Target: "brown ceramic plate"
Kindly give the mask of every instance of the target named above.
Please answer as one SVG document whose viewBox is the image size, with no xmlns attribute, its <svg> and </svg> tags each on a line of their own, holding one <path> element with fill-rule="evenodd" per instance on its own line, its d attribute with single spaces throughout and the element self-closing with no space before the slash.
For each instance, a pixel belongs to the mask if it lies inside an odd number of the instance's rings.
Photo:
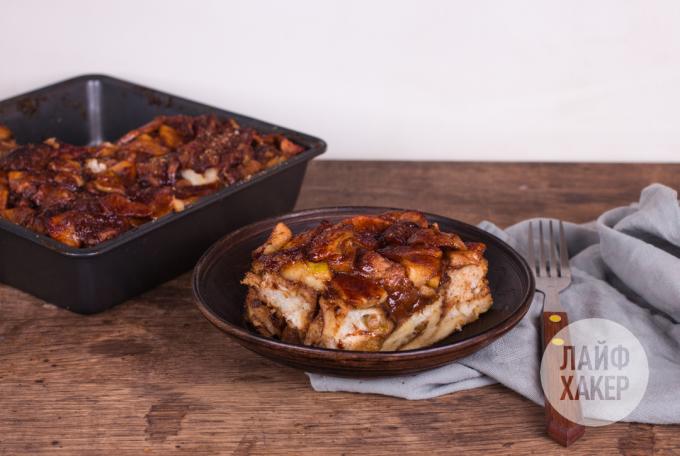
<svg viewBox="0 0 680 456">
<path fill-rule="evenodd" d="M 193 274 L 193 289 L 198 307 L 210 322 L 246 348 L 279 363 L 311 372 L 360 377 L 394 375 L 418 372 L 443 365 L 482 348 L 514 327 L 527 312 L 534 293 L 534 279 L 527 264 L 519 254 L 504 242 L 482 230 L 465 223 L 436 215 L 425 214 L 430 222 L 437 222 L 443 231 L 457 232 L 465 241 L 480 241 L 487 245 L 486 257 L 489 263 L 489 278 L 494 304 L 480 319 L 436 344 L 427 348 L 398 352 L 357 352 L 317 348 L 287 343 L 261 336 L 245 323 L 243 310 L 246 288 L 239 282 L 250 267 L 252 251 L 263 243 L 276 223 L 283 222 L 297 233 L 317 225 L 323 220 L 334 222 L 358 214 L 381 213 L 395 208 L 340 207 L 315 209 L 297 212 L 251 224 L 227 235 L 211 247 L 198 262 Z"/>
</svg>

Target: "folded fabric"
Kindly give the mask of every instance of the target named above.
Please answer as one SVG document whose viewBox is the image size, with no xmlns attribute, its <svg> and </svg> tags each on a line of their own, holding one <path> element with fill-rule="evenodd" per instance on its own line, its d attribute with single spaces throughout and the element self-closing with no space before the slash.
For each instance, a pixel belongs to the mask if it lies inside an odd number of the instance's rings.
<svg viewBox="0 0 680 456">
<path fill-rule="evenodd" d="M 659 184 L 653 184 L 642 191 L 639 203 L 605 212 L 593 223 L 582 225 L 566 223 L 565 228 L 573 277 L 571 285 L 561 295 L 561 302 L 572 322 L 586 318 L 605 318 L 623 325 L 639 339 L 647 353 L 650 373 L 646 392 L 641 403 L 624 421 L 665 424 L 680 423 L 680 210 L 676 191 Z M 411 399 L 424 399 L 498 382 L 539 404 L 543 404 L 544 399 L 540 383 L 540 317 L 543 296 L 537 293 L 528 313 L 514 329 L 485 348 L 452 364 L 418 374 L 378 379 L 352 379 L 313 374 L 308 374 L 313 388 L 318 391 L 343 391 L 381 394 Z M 499 237 L 523 253 L 526 247 L 527 220 L 503 230 L 488 222 L 481 223 L 480 227 Z"/>
</svg>

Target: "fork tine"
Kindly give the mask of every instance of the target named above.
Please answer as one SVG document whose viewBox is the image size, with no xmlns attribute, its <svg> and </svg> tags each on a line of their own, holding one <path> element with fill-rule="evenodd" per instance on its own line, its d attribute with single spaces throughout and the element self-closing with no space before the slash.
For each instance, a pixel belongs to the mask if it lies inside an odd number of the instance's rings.
<svg viewBox="0 0 680 456">
<path fill-rule="evenodd" d="M 527 251 L 528 261 L 530 266 L 533 273 L 536 274 L 536 266 L 534 252 L 533 226 L 533 224 L 530 220 L 528 231 L 528 246 Z"/>
<path fill-rule="evenodd" d="M 555 236 L 553 225 L 553 221 L 551 220 L 547 223 L 549 223 L 549 238 L 550 240 L 548 246 L 550 253 L 550 273 L 551 277 L 559 277 L 558 270 L 557 251 L 557 240 Z"/>
<path fill-rule="evenodd" d="M 543 221 L 539 219 L 539 234 L 540 238 L 539 249 L 539 263 L 538 268 L 539 274 L 537 275 L 544 277 L 548 277 L 546 265 L 547 263 L 547 259 L 545 253 L 545 241 L 544 236 Z"/>
<path fill-rule="evenodd" d="M 564 277 L 571 277 L 569 261 L 568 249 L 566 243 L 566 238 L 565 236 L 563 223 L 561 220 L 559 223 L 559 237 L 560 263 L 561 275 Z"/>
</svg>

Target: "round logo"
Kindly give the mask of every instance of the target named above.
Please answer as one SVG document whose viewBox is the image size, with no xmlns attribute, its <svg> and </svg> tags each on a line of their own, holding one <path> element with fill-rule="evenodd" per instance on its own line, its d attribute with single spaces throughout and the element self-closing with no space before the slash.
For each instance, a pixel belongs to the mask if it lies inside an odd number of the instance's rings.
<svg viewBox="0 0 680 456">
<path fill-rule="evenodd" d="M 570 324 L 557 333 L 548 343 L 543 355 L 540 372 L 542 386 L 546 399 L 557 412 L 571 421 L 588 426 L 602 426 L 616 422 L 628 416 L 638 405 L 646 390 L 649 374 L 648 360 L 644 349 L 637 338 L 623 326 L 607 319 L 594 318 L 580 320 Z M 555 323 L 559 321 L 556 317 L 553 321 L 549 316 L 548 321 Z"/>
</svg>

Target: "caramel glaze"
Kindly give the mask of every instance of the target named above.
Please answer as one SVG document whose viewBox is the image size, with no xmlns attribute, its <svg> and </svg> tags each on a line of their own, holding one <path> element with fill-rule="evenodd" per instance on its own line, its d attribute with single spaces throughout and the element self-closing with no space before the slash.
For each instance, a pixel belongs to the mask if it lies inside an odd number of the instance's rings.
<svg viewBox="0 0 680 456">
<path fill-rule="evenodd" d="M 417 212 L 407 211 L 386 213 L 376 216 L 358 216 L 332 224 L 325 221 L 312 229 L 296 235 L 279 250 L 270 254 L 264 254 L 260 249 L 254 252 L 253 270 L 258 273 L 265 272 L 277 272 L 284 266 L 296 262 L 326 263 L 333 274 L 324 293 L 330 299 L 337 298 L 357 308 L 380 304 L 389 318 L 398 324 L 436 299 L 435 291 L 447 262 L 445 251 L 472 249 L 476 253 L 484 253 L 484 244 L 477 243 L 466 245 L 456 234 L 440 232 L 438 225 L 429 225 L 424 216 Z M 414 270 L 419 272 L 427 279 L 436 279 L 429 287 L 429 294 L 416 286 L 408 274 Z"/>
<path fill-rule="evenodd" d="M 279 134 L 262 135 L 250 128 L 241 127 L 232 119 L 220 119 L 213 115 L 191 116 L 160 116 L 148 124 L 126 134 L 114 144 L 107 143 L 94 147 L 81 147 L 62 143 L 52 138 L 40 144 L 16 145 L 7 126 L 0 125 L 0 217 L 74 247 L 88 247 L 113 238 L 130 229 L 174 211 L 179 211 L 196 200 L 281 162 L 301 152 L 303 148 Z M 189 170 L 201 179 L 192 181 L 184 177 Z"/>
</svg>

